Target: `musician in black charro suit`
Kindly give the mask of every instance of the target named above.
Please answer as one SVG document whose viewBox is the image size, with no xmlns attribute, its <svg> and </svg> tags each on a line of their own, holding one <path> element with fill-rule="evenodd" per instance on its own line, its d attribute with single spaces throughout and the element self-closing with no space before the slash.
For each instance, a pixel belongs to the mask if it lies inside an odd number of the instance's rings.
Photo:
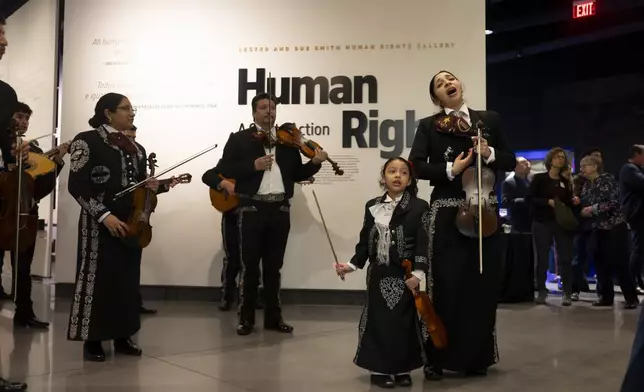
<svg viewBox="0 0 644 392">
<path fill-rule="evenodd" d="M 16 266 L 16 253 L 11 251 L 12 273 L 14 278 L 17 270 L 16 288 L 14 289 L 16 310 L 13 318 L 14 326 L 38 329 L 47 329 L 50 324 L 37 319 L 34 312 L 31 296 L 32 289 L 31 270 L 36 244 L 36 232 L 30 240 L 30 246 L 18 254 L 18 266 Z M 69 144 L 63 143 L 58 149 L 57 153 L 50 157 L 56 165 L 55 171 L 37 176 L 34 181 L 34 205 L 29 213 L 38 217 L 39 206 L 38 202 L 48 195 L 54 190 L 57 178 L 65 164 L 63 158 L 67 153 Z M 18 102 L 13 115 L 13 121 L 18 132 L 22 137 L 28 131 L 32 110 L 28 105 L 22 102 Z M 42 154 L 43 150 L 38 146 L 37 141 L 31 141 L 29 150 L 35 153 Z"/>
<path fill-rule="evenodd" d="M 436 379 L 442 377 L 443 368 L 471 375 L 486 375 L 488 367 L 499 361 L 495 329 L 496 311 L 502 276 L 500 231 L 483 240 L 483 273 L 479 272 L 478 239 L 466 237 L 457 228 L 455 220 L 459 207 L 465 203 L 465 193 L 462 187 L 462 173 L 475 162 L 477 140 L 466 131 L 482 121 L 481 158 L 482 164 L 496 173 L 513 170 L 516 163 L 515 154 L 509 150 L 499 124 L 499 116 L 496 112 L 472 110 L 464 102 L 461 83 L 451 72 L 441 71 L 431 79 L 429 90 L 432 101 L 442 109 L 437 114 L 420 120 L 409 157 L 419 179 L 429 180 L 433 189 L 430 206 L 429 274 L 427 280 L 428 292 L 433 298 L 437 314 L 445 324 L 449 343 L 446 348 L 428 356 L 434 362 L 424 370 L 428 379 Z M 488 202 L 496 209 L 497 201 L 493 194 L 489 196 Z"/>
<path fill-rule="evenodd" d="M 12 141 L 9 132 L 8 132 L 12 117 L 17 104 L 17 96 L 15 90 L 7 83 L 0 81 L 0 171 L 7 171 L 7 165 L 16 162 L 17 153 L 12 147 Z M 11 382 L 0 377 L 0 391 L 21 391 L 27 389 L 27 384 L 20 382 Z M 2 59 L 6 49 L 8 42 L 5 36 L 5 19 L 0 16 L 0 59 Z M 25 142 L 22 147 L 22 152 L 23 158 L 29 151 L 29 146 Z"/>
<path fill-rule="evenodd" d="M 243 268 L 243 275 L 240 287 L 240 317 L 237 334 L 246 335 L 252 332 L 255 322 L 255 300 L 257 296 L 259 263 L 261 258 L 263 275 L 265 307 L 264 316 L 264 328 L 286 333 L 291 333 L 294 328 L 283 321 L 279 296 L 282 266 L 290 228 L 290 199 L 293 195 L 295 182 L 305 181 L 320 170 L 322 162 L 327 158 L 327 154 L 321 150 L 316 151 L 315 158 L 303 165 L 300 152 L 294 148 L 275 143 L 276 131 L 274 126 L 277 101 L 275 97 L 262 93 L 252 99 L 252 110 L 254 123 L 250 128 L 231 134 L 226 144 L 219 167 L 223 176 L 236 179 L 235 192 L 240 198 L 240 205 L 238 209 L 238 220 L 241 260 Z"/>
</svg>

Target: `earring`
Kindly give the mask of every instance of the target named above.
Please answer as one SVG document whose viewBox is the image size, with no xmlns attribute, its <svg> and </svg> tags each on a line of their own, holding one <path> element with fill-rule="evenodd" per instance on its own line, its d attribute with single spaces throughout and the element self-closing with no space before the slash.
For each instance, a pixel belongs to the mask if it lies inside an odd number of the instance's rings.
<svg viewBox="0 0 644 392">
<path fill-rule="evenodd" d="M 111 123 L 112 121 L 111 117 L 108 117 L 108 122 Z"/>
</svg>

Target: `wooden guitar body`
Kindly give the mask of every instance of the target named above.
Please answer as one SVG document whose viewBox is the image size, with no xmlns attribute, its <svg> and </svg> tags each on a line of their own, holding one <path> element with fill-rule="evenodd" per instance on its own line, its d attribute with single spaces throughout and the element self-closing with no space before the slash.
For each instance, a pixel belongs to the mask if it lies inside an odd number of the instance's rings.
<svg viewBox="0 0 644 392">
<path fill-rule="evenodd" d="M 210 187 L 209 192 L 211 203 L 214 208 L 220 212 L 224 213 L 236 208 L 239 203 L 239 200 L 237 196 L 228 194 L 225 190 L 219 191 Z M 220 175 L 219 176 L 222 180 L 227 180 L 234 184 L 236 180 L 226 178 Z"/>
</svg>

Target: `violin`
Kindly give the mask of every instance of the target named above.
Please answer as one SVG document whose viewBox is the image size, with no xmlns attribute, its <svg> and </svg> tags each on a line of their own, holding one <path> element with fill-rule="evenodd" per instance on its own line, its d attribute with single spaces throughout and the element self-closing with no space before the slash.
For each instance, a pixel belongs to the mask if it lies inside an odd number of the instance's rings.
<svg viewBox="0 0 644 392">
<path fill-rule="evenodd" d="M 303 136 L 300 131 L 294 123 L 285 123 L 277 127 L 276 135 L 277 142 L 286 146 L 297 148 L 307 158 L 312 159 L 315 155 L 316 149 L 323 149 L 317 142 L 308 139 Z M 338 164 L 328 157 L 326 160 L 332 165 L 335 175 L 343 175 L 344 171 L 340 168 Z"/>
<path fill-rule="evenodd" d="M 494 191 L 495 175 L 491 169 L 482 166 L 481 147 L 480 143 L 477 143 L 476 164 L 474 167 L 468 167 L 462 174 L 461 178 L 463 191 L 465 192 L 465 203 L 460 207 L 456 217 L 456 225 L 460 233 L 468 237 L 479 239 L 479 254 L 480 272 L 482 273 L 483 266 L 482 259 L 483 255 L 482 242 L 483 238 L 489 237 L 497 231 L 498 225 L 497 213 L 495 207 L 489 202 L 491 195 Z M 478 122 L 476 134 L 480 141 L 482 137 L 482 123 Z"/>
<path fill-rule="evenodd" d="M 424 291 L 416 290 L 414 293 L 415 304 L 418 313 L 426 325 L 434 346 L 437 349 L 442 349 L 446 347 L 448 343 L 446 330 L 442 321 L 436 313 L 432 302 L 428 294 Z M 405 275 L 406 279 L 410 279 L 412 277 L 411 262 L 408 260 L 403 260 L 402 265 L 405 270 Z"/>
<path fill-rule="evenodd" d="M 154 212 L 157 205 L 157 195 L 153 190 L 146 187 L 141 187 L 134 190 L 132 195 L 133 201 L 133 210 L 127 221 L 128 229 L 127 236 L 137 238 L 139 247 L 144 248 L 148 246 L 152 239 L 152 227 L 150 223 L 150 215 Z M 156 165 L 156 153 L 153 152 L 148 155 L 147 161 L 150 172 L 149 176 L 153 178 Z"/>
<path fill-rule="evenodd" d="M 12 123 L 9 133 L 11 138 L 15 138 L 15 143 L 19 152 L 16 163 L 8 166 L 8 171 L 0 173 L 0 245 L 4 250 L 16 251 L 16 262 L 18 259 L 18 253 L 23 252 L 30 246 L 37 233 L 37 216 L 30 213 L 35 203 L 34 198 L 35 184 L 34 179 L 26 172 L 21 149 L 22 141 L 16 124 Z"/>
<path fill-rule="evenodd" d="M 152 239 L 152 227 L 150 223 L 150 217 L 155 210 L 158 201 L 156 192 L 146 187 L 138 187 L 133 192 L 133 211 L 127 221 L 128 229 L 127 237 L 138 238 L 138 245 L 142 248 L 148 247 Z M 159 181 L 159 186 L 171 183 L 173 179 L 177 179 L 181 183 L 190 183 L 192 176 L 186 173 L 177 177 L 173 177 Z M 149 177 L 153 177 L 155 172 L 156 162 L 156 154 L 153 152 L 149 154 L 147 161 L 150 172 Z"/>
</svg>

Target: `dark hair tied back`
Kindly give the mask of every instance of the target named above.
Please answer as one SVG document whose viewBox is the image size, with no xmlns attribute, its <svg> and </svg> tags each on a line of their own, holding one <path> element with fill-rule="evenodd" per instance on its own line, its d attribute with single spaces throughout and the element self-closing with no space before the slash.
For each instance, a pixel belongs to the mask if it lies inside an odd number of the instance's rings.
<svg viewBox="0 0 644 392">
<path fill-rule="evenodd" d="M 418 182 L 413 166 L 411 162 L 402 157 L 395 157 L 387 160 L 383 166 L 381 173 L 381 176 L 384 177 L 387 168 L 390 163 L 394 161 L 400 161 L 404 163 L 407 167 L 409 171 L 410 175 L 410 179 L 408 187 L 406 189 L 412 197 L 417 197 L 418 191 Z"/>
<path fill-rule="evenodd" d="M 98 128 L 103 125 L 110 123 L 104 112 L 106 109 L 112 112 L 116 112 L 117 108 L 123 99 L 126 98 L 124 95 L 116 93 L 107 93 L 100 98 L 96 104 L 93 117 L 89 119 L 88 124 L 93 128 Z"/>
<path fill-rule="evenodd" d="M 435 81 L 438 75 L 442 73 L 447 73 L 451 75 L 456 79 L 458 80 L 455 75 L 451 72 L 446 70 L 442 70 L 438 72 L 432 77 L 432 78 L 429 85 L 429 91 L 430 97 L 433 103 L 438 106 L 442 106 L 435 92 Z"/>
</svg>

